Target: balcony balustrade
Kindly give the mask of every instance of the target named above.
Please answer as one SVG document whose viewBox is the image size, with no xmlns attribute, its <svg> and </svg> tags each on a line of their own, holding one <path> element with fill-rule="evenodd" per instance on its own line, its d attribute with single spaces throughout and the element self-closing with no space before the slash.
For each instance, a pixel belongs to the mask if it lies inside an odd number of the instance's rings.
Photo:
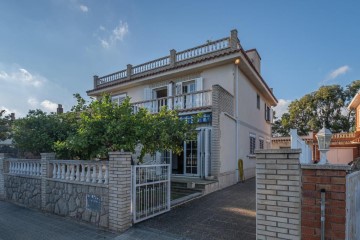
<svg viewBox="0 0 360 240">
<path fill-rule="evenodd" d="M 183 110 L 189 110 L 194 109 L 211 106 L 212 104 L 212 90 L 202 90 L 204 91 L 199 91 L 180 95 L 161 98 L 149 100 L 138 102 L 132 103 L 135 113 L 141 108 L 145 108 L 152 113 L 157 113 L 160 111 L 161 107 L 166 106 L 170 109 Z"/>
</svg>

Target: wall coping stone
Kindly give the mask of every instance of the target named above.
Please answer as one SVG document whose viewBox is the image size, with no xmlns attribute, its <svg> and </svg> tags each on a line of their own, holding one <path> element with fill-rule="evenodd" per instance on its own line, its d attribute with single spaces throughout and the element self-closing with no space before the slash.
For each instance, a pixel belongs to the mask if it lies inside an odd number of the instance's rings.
<svg viewBox="0 0 360 240">
<path fill-rule="evenodd" d="M 286 154 L 301 153 L 301 149 L 257 149 L 256 151 L 255 149 L 255 154 Z"/>
<path fill-rule="evenodd" d="M 48 181 L 59 182 L 71 184 L 83 185 L 90 186 L 98 187 L 109 188 L 108 185 L 109 184 L 98 183 L 84 182 L 70 181 L 61 179 L 45 178 Z M 17 174 L 16 176 L 18 176 Z"/>
<path fill-rule="evenodd" d="M 304 169 L 310 169 L 327 170 L 344 170 L 348 171 L 352 169 L 352 167 L 348 165 L 342 164 L 301 164 L 301 168 Z"/>
</svg>

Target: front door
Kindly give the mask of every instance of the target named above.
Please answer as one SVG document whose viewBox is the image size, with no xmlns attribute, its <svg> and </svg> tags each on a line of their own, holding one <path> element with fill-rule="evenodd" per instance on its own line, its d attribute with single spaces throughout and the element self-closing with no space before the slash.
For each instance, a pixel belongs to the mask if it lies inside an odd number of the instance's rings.
<svg viewBox="0 0 360 240">
<path fill-rule="evenodd" d="M 198 147 L 197 140 L 192 141 L 184 142 L 184 158 L 185 172 L 183 172 L 187 175 L 197 176 L 198 174 L 198 152 L 197 145 Z"/>
</svg>

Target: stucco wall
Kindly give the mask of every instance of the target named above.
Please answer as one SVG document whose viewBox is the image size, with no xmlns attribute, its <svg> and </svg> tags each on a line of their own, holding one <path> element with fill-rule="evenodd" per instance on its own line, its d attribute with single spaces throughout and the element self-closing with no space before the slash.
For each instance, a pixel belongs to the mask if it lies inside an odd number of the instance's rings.
<svg viewBox="0 0 360 240">
<path fill-rule="evenodd" d="M 221 112 L 220 117 L 220 158 L 221 162 L 220 173 L 223 173 L 237 169 L 236 152 L 235 145 L 236 137 L 235 133 L 236 133 L 234 130 L 236 126 L 235 120 L 227 115 Z"/>
</svg>

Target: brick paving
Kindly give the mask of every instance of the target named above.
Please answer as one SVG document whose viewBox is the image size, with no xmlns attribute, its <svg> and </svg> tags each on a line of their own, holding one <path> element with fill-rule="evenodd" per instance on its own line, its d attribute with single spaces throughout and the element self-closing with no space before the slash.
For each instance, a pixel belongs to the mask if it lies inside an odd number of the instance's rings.
<svg viewBox="0 0 360 240">
<path fill-rule="evenodd" d="M 247 240 L 256 238 L 256 215 L 255 211 L 256 207 L 255 192 L 255 179 L 251 179 L 244 183 L 240 183 L 217 192 L 205 196 L 182 205 L 173 209 L 169 212 L 152 219 L 140 223 L 122 235 L 116 238 L 118 240 L 152 239 L 179 239 L 208 240 L 222 239 L 231 240 Z"/>
</svg>

